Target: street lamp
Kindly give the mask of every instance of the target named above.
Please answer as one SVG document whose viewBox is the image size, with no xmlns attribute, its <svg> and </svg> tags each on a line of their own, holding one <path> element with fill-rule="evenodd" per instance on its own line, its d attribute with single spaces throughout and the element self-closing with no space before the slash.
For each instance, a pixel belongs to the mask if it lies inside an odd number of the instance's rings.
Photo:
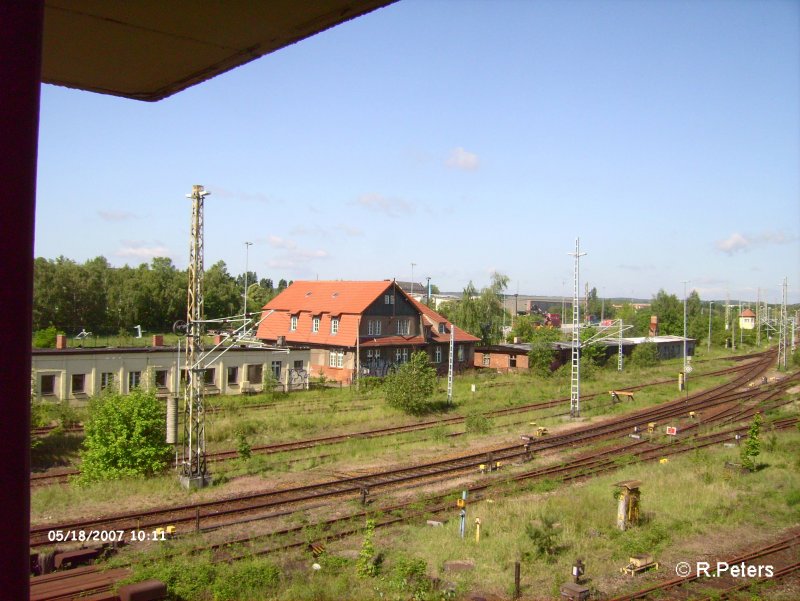
<svg viewBox="0 0 800 601">
<path fill-rule="evenodd" d="M 708 352 L 710 353 L 711 342 L 712 330 L 712 319 L 713 301 L 709 301 L 709 319 L 708 342 Z"/>
<path fill-rule="evenodd" d="M 247 317 L 247 298 L 248 288 L 249 254 L 249 247 L 254 244 L 251 242 L 245 241 L 244 244 L 246 247 L 246 264 L 244 286 L 244 300 L 243 321 L 243 325 L 246 321 Z"/>
</svg>

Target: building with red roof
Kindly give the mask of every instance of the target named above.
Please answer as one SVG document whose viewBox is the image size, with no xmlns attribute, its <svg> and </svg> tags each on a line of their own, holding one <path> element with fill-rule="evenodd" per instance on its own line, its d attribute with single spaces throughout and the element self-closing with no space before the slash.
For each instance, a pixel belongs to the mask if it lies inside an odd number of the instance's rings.
<svg viewBox="0 0 800 601">
<path fill-rule="evenodd" d="M 358 369 L 362 375 L 384 376 L 392 366 L 408 361 L 412 352 L 425 351 L 440 373 L 447 371 L 451 327 L 454 334 L 454 369 L 461 370 L 473 364 L 474 345 L 479 339 L 458 328 L 427 306 L 412 298 L 393 280 L 377 281 L 296 281 L 264 306 L 262 317 L 256 336 L 263 341 L 279 344 L 308 346 L 311 350 L 310 375 L 326 377 L 349 383 Z"/>
<path fill-rule="evenodd" d="M 739 320 L 739 324 L 741 329 L 746 329 L 751 330 L 755 328 L 756 324 L 756 315 L 753 311 L 748 308 L 743 310 L 740 314 Z"/>
</svg>

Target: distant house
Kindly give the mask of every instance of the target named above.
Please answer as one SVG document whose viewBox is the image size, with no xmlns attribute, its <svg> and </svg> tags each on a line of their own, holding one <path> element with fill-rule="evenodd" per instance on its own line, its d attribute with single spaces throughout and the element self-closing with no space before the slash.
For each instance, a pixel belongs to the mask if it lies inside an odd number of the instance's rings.
<svg viewBox="0 0 800 601">
<path fill-rule="evenodd" d="M 263 307 L 263 318 L 256 337 L 266 342 L 299 345 L 311 348 L 310 372 L 312 376 L 323 376 L 343 382 L 351 382 L 358 369 L 362 375 L 383 376 L 395 365 L 407 362 L 413 352 L 424 350 L 441 374 L 447 371 L 451 327 L 454 332 L 454 369 L 461 370 L 472 365 L 475 344 L 479 339 L 454 326 L 443 317 L 409 295 L 393 280 L 377 281 L 296 281 Z"/>
<path fill-rule="evenodd" d="M 753 311 L 749 309 L 744 309 L 741 313 L 739 317 L 739 325 L 741 329 L 745 329 L 750 330 L 754 329 L 756 325 L 756 315 Z"/>
</svg>

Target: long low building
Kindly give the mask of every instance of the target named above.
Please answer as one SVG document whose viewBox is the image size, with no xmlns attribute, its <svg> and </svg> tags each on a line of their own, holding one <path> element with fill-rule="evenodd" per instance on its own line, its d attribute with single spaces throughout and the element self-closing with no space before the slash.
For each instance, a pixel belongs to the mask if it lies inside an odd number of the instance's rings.
<svg viewBox="0 0 800 601">
<path fill-rule="evenodd" d="M 506 343 L 489 346 L 480 346 L 475 348 L 474 361 L 474 366 L 504 371 L 524 370 L 528 368 L 528 354 L 531 349 L 531 343 Z M 680 336 L 663 335 L 665 336 L 621 338 L 623 355 L 630 356 L 633 350 L 637 345 L 645 343 L 655 343 L 660 359 L 669 359 L 683 356 L 683 348 L 684 338 Z M 570 360 L 572 346 L 570 342 L 553 342 L 552 347 L 555 352 L 553 370 Z M 617 339 L 610 339 L 596 343 L 605 347 L 607 356 L 617 355 L 619 344 Z M 694 356 L 696 340 L 691 338 L 686 338 L 687 356 Z"/>
<path fill-rule="evenodd" d="M 162 346 L 108 348 L 33 349 L 32 354 L 32 397 L 38 400 L 61 401 L 84 401 L 110 387 L 125 394 L 135 387 L 155 388 L 159 396 L 171 395 L 184 388 L 186 377 L 185 349 Z M 271 374 L 278 388 L 289 391 L 308 387 L 310 352 L 308 348 L 269 349 L 244 346 L 223 346 L 210 355 L 205 365 L 206 393 L 232 395 L 263 391 L 264 374 Z"/>
</svg>

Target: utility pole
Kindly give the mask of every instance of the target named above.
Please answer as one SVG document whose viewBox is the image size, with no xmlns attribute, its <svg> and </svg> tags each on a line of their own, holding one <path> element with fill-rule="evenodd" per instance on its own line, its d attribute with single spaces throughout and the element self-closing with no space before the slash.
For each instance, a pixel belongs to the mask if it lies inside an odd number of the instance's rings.
<svg viewBox="0 0 800 601">
<path fill-rule="evenodd" d="M 621 317 L 619 320 L 618 345 L 618 370 L 620 373 L 623 369 L 623 348 L 622 341 L 623 325 L 623 321 Z"/>
<path fill-rule="evenodd" d="M 757 346 L 761 348 L 761 320 L 762 316 L 761 307 L 760 292 L 760 288 L 757 288 L 757 294 L 756 315 L 757 337 Z"/>
<path fill-rule="evenodd" d="M 786 370 L 787 364 L 788 330 L 787 307 L 787 290 L 788 284 L 785 276 L 782 285 L 782 296 L 779 321 L 779 336 L 778 359 L 778 367 Z"/>
<path fill-rule="evenodd" d="M 713 301 L 709 301 L 709 318 L 708 341 L 708 352 L 710 353 L 712 333 L 712 321 L 713 305 Z"/>
<path fill-rule="evenodd" d="M 244 301 L 243 320 L 247 320 L 247 302 L 248 290 L 249 252 L 249 248 L 254 243 L 245 241 L 244 244 L 246 247 L 246 264 L 244 286 Z"/>
<path fill-rule="evenodd" d="M 447 393 L 448 405 L 452 405 L 453 385 L 454 357 L 454 332 L 455 328 L 454 323 L 450 322 L 449 326 L 450 328 L 449 354 L 448 375 L 448 384 Z"/>
<path fill-rule="evenodd" d="M 580 417 L 580 317 L 579 294 L 580 273 L 579 270 L 580 257 L 588 253 L 580 253 L 580 247 L 579 238 L 575 239 L 575 253 L 567 253 L 574 258 L 573 306 L 573 321 L 572 338 L 571 361 L 571 382 L 570 417 Z"/>
<path fill-rule="evenodd" d="M 686 395 L 688 398 L 688 375 L 687 366 L 688 362 L 687 349 L 687 289 L 686 285 L 690 281 L 686 280 L 682 282 L 684 286 L 683 319 L 683 367 L 684 387 L 686 391 Z"/>
<path fill-rule="evenodd" d="M 210 476 L 207 471 L 205 444 L 204 377 L 204 370 L 199 364 L 203 349 L 203 331 L 204 309 L 203 284 L 204 276 L 203 206 L 205 197 L 211 194 L 201 185 L 194 185 L 191 194 L 186 196 L 192 200 L 192 213 L 190 231 L 190 246 L 188 276 L 187 315 L 186 325 L 187 331 L 186 358 L 188 381 L 185 392 L 183 458 L 181 480 L 182 485 L 187 488 L 202 488 L 210 482 Z"/>
<path fill-rule="evenodd" d="M 414 290 L 414 268 L 416 264 L 417 263 L 411 262 L 411 287 L 410 294 L 413 294 Z"/>
</svg>

